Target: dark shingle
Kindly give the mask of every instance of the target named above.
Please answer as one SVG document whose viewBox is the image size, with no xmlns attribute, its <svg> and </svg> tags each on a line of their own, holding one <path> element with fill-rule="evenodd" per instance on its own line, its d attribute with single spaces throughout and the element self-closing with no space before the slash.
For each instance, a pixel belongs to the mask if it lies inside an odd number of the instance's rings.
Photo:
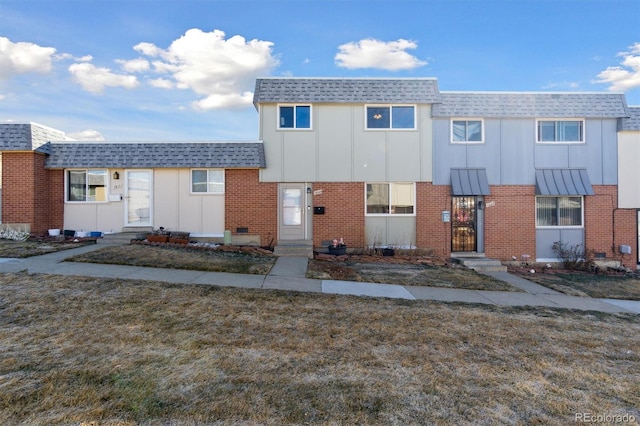
<svg viewBox="0 0 640 426">
<path fill-rule="evenodd" d="M 432 117 L 503 117 L 507 118 L 528 117 L 605 118 L 613 118 L 626 117 L 628 113 L 624 94 L 598 93 L 538 93 L 524 92 L 520 93 L 506 92 L 441 92 L 442 102 L 433 106 Z"/>
<path fill-rule="evenodd" d="M 269 103 L 400 103 L 408 104 L 419 103 L 437 103 L 440 99 L 437 80 L 432 78 L 364 79 L 334 78 L 262 78 L 257 80 L 254 95 L 254 104 Z"/>
<path fill-rule="evenodd" d="M 38 149 L 39 152 L 47 152 L 46 167 L 50 169 L 71 168 L 181 168 L 197 167 L 234 168 L 265 168 L 264 148 L 262 142 L 200 142 L 178 143 L 118 143 L 52 142 Z"/>
<path fill-rule="evenodd" d="M 640 106 L 628 107 L 629 117 L 623 118 L 620 121 L 619 130 L 626 131 L 640 131 Z"/>
</svg>

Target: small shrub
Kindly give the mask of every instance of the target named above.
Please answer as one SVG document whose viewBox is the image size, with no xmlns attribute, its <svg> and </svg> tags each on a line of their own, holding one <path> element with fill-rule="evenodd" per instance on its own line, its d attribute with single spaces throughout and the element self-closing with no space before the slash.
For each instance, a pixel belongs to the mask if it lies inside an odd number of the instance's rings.
<svg viewBox="0 0 640 426">
<path fill-rule="evenodd" d="M 589 256 L 589 254 L 582 244 L 570 245 L 561 241 L 553 242 L 552 248 L 557 257 L 559 258 L 566 269 L 589 271 L 594 269 L 595 265 L 593 261 L 593 256 Z"/>
</svg>

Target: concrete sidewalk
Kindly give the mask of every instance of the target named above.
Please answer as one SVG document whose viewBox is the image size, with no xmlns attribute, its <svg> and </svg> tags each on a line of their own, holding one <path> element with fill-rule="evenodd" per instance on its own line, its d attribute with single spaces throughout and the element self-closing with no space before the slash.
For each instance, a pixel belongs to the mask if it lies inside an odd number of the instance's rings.
<svg viewBox="0 0 640 426">
<path fill-rule="evenodd" d="M 114 265 L 64 262 L 65 258 L 104 247 L 104 244 L 84 246 L 74 249 L 22 259 L 0 259 L 0 272 L 20 272 L 101 277 L 149 280 L 174 283 L 226 286 L 261 289 L 273 289 L 362 296 L 397 298 L 413 300 L 433 300 L 438 301 L 489 304 L 503 306 L 539 306 L 616 313 L 633 313 L 640 314 L 640 301 L 618 300 L 568 296 L 505 272 L 493 272 L 488 274 L 499 280 L 506 281 L 524 292 L 488 291 L 425 287 L 329 280 L 318 280 L 305 278 L 308 260 L 306 257 L 280 257 L 268 275 L 254 275 L 196 271 Z"/>
</svg>

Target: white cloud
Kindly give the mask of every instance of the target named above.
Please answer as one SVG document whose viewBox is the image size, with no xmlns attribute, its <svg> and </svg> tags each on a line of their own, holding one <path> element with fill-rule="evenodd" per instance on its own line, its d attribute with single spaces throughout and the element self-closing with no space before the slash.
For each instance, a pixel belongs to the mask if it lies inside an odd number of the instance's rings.
<svg viewBox="0 0 640 426">
<path fill-rule="evenodd" d="M 244 37 L 237 35 L 225 40 L 225 32 L 218 30 L 206 32 L 199 29 L 190 29 L 182 36 L 176 40 L 166 49 L 162 49 L 150 43 L 138 43 L 133 49 L 146 56 L 157 58 L 153 63 L 153 72 L 169 75 L 165 79 L 151 81 L 152 86 L 168 87 L 167 81 L 171 81 L 174 88 L 189 89 L 205 97 L 194 103 L 194 107 L 201 109 L 210 109 L 251 105 L 251 94 L 247 95 L 246 90 L 254 86 L 256 76 L 268 73 L 280 63 L 272 54 L 273 43 L 254 39 L 247 41 Z"/>
<path fill-rule="evenodd" d="M 165 89 L 170 89 L 175 87 L 172 81 L 166 79 L 160 78 L 156 79 L 149 80 L 149 84 L 153 87 Z"/>
<path fill-rule="evenodd" d="M 97 131 L 92 129 L 88 129 L 83 131 L 75 132 L 67 134 L 68 137 L 74 140 L 83 141 L 97 141 L 95 142 L 105 141 L 104 136 Z"/>
<path fill-rule="evenodd" d="M 33 72 L 42 73 L 46 73 L 50 72 L 53 57 L 57 49 L 50 47 L 43 47 L 33 43 L 25 42 L 12 43 L 7 37 L 0 37 L 0 79 L 7 79 L 19 74 L 23 74 Z"/>
<path fill-rule="evenodd" d="M 100 93 L 104 91 L 105 87 L 121 87 L 129 89 L 135 88 L 139 83 L 135 76 L 116 74 L 107 68 L 97 67 L 89 63 L 76 63 L 69 66 L 68 70 L 73 76 L 75 81 L 81 85 L 86 90 L 93 93 Z"/>
<path fill-rule="evenodd" d="M 375 68 L 393 71 L 416 68 L 427 64 L 428 62 L 419 60 L 405 51 L 409 49 L 414 49 L 418 46 L 415 42 L 403 39 L 388 42 L 372 39 L 366 39 L 356 42 L 352 42 L 344 44 L 338 47 L 339 51 L 334 58 L 337 65 L 348 69 Z"/>
<path fill-rule="evenodd" d="M 598 80 L 593 81 L 596 83 L 610 84 L 609 91 L 626 91 L 640 86 L 640 41 L 629 47 L 630 51 L 617 53 L 623 58 L 621 66 L 609 67 L 598 74 Z"/>
<path fill-rule="evenodd" d="M 124 71 L 132 73 L 143 72 L 150 70 L 150 65 L 148 61 L 144 59 L 138 58 L 139 59 L 127 60 L 116 60 L 117 63 L 119 63 Z"/>
</svg>

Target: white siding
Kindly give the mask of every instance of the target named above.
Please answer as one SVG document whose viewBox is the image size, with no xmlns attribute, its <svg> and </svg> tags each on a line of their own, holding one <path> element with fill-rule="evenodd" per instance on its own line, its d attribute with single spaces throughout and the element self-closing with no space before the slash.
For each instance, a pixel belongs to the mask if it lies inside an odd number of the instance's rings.
<svg viewBox="0 0 640 426">
<path fill-rule="evenodd" d="M 640 131 L 625 131 L 618 133 L 618 208 L 640 208 Z"/>
</svg>

